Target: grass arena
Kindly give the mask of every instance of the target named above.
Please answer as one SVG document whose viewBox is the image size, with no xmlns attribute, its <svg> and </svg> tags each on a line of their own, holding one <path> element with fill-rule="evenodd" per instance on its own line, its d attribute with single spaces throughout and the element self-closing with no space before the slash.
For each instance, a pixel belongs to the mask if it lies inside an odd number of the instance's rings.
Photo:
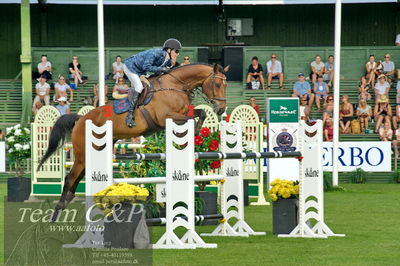
<svg viewBox="0 0 400 266">
<path fill-rule="evenodd" d="M 394 0 L 358 0 L 202 1 L 92 0 L 78 1 L 56 0 L 5 0 L 0 5 L 0 196 L 0 263 L 8 265 L 400 265 L 397 224 L 400 189 L 399 149 L 400 132 L 400 4 Z"/>
</svg>

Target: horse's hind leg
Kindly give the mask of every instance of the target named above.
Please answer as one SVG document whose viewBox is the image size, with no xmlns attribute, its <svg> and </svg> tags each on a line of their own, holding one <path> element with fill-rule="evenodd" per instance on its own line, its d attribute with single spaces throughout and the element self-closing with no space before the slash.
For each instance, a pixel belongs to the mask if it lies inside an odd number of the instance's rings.
<svg viewBox="0 0 400 266">
<path fill-rule="evenodd" d="M 54 222 L 56 221 L 61 211 L 65 209 L 75 196 L 75 192 L 80 181 L 83 177 L 85 173 L 84 168 L 85 168 L 83 163 L 78 163 L 76 160 L 70 172 L 66 175 L 64 184 L 62 194 L 58 203 L 55 208 L 54 212 L 51 219 L 53 223 Z"/>
</svg>

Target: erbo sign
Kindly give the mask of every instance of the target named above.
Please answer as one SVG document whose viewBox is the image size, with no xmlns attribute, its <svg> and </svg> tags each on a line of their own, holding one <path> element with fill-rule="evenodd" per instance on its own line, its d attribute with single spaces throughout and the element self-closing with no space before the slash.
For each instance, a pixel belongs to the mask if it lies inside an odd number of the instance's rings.
<svg viewBox="0 0 400 266">
<path fill-rule="evenodd" d="M 339 154 L 338 158 L 339 166 L 339 171 L 343 172 L 352 171 L 357 168 L 361 168 L 366 171 L 377 172 L 391 172 L 391 142 L 339 142 Z M 333 143 L 331 142 L 323 142 L 323 171 L 332 171 Z"/>
</svg>

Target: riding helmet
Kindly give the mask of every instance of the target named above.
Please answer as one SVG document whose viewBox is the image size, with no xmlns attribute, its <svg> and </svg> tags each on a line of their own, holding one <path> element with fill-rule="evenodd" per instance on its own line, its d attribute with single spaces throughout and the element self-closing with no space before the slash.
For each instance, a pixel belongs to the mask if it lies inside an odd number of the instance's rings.
<svg viewBox="0 0 400 266">
<path fill-rule="evenodd" d="M 169 38 L 171 39 L 166 40 L 163 45 L 163 50 L 165 50 L 169 48 L 172 50 L 181 50 L 182 48 L 182 46 L 179 40 L 173 38 Z"/>
</svg>

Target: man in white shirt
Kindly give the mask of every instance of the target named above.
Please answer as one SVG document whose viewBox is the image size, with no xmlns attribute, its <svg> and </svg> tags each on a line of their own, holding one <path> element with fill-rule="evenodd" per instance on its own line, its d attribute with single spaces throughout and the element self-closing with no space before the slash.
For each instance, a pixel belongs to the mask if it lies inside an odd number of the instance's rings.
<svg viewBox="0 0 400 266">
<path fill-rule="evenodd" d="M 267 68 L 267 76 L 268 80 L 267 83 L 267 87 L 270 91 L 271 87 L 270 88 L 272 80 L 273 79 L 279 79 L 280 88 L 282 91 L 283 87 L 283 80 L 284 76 L 282 72 L 282 65 L 280 61 L 278 60 L 277 59 L 277 55 L 272 53 L 271 58 L 266 64 Z"/>
<path fill-rule="evenodd" d="M 390 83 L 394 78 L 395 67 L 394 62 L 390 61 L 390 54 L 385 54 L 384 56 L 384 60 L 382 63 L 383 69 L 383 73 L 389 80 Z"/>
<path fill-rule="evenodd" d="M 400 46 L 400 35 L 399 33 L 396 37 L 395 44 L 396 46 Z"/>
<path fill-rule="evenodd" d="M 35 114 L 36 108 L 36 103 L 39 102 L 44 102 L 46 106 L 50 104 L 50 96 L 49 98 L 50 92 L 50 87 L 48 83 L 46 82 L 47 80 L 45 76 L 43 74 L 40 78 L 40 80 L 36 85 L 35 87 L 36 91 L 36 95 L 33 102 L 33 106 L 32 110 Z"/>
<path fill-rule="evenodd" d="M 52 77 L 51 70 L 52 72 L 52 66 L 50 62 L 48 60 L 47 55 L 42 55 L 41 57 L 41 61 L 38 65 L 37 67 L 38 71 L 39 77 L 44 75 L 46 78 L 46 80 L 50 80 Z"/>
<path fill-rule="evenodd" d="M 318 76 L 323 75 L 325 70 L 325 64 L 321 61 L 322 59 L 320 55 L 317 55 L 315 58 L 315 62 L 314 60 L 311 64 L 311 72 L 310 77 L 312 80 L 312 81 L 314 85 L 316 81 Z"/>
</svg>

